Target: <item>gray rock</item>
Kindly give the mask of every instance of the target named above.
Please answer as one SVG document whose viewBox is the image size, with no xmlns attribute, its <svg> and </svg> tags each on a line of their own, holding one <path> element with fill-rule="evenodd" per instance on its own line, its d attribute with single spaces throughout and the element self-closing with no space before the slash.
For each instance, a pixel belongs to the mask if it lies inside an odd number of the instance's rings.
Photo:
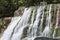
<svg viewBox="0 0 60 40">
<path fill-rule="evenodd" d="M 60 39 L 56 39 L 44 37 L 38 37 L 33 40 L 58 40 Z"/>
</svg>

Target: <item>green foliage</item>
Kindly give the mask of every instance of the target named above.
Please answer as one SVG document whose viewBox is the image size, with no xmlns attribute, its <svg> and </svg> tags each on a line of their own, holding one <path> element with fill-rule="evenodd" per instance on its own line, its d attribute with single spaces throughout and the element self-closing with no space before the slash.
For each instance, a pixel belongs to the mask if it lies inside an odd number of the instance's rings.
<svg viewBox="0 0 60 40">
<path fill-rule="evenodd" d="M 13 16 L 14 15 L 14 11 L 18 9 L 19 6 L 29 6 L 40 5 L 40 2 L 44 1 L 48 3 L 59 2 L 60 2 L 60 0 L 0 0 L 0 17 L 4 17 L 3 16 L 5 17 L 7 13 L 7 16 L 11 16 L 12 15 Z"/>
<path fill-rule="evenodd" d="M 15 15 L 14 14 L 14 12 L 17 8 L 18 9 L 17 3 L 16 5 L 13 1 L 14 0 L 0 0 L 0 17 L 11 16 Z"/>
</svg>

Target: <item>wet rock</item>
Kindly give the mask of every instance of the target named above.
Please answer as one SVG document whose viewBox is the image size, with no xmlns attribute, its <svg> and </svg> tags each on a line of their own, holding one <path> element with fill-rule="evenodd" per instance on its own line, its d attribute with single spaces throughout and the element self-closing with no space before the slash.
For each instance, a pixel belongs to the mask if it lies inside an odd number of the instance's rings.
<svg viewBox="0 0 60 40">
<path fill-rule="evenodd" d="M 17 9 L 14 13 L 14 16 L 21 16 L 23 14 L 25 7 L 19 7 L 18 10 Z"/>
<path fill-rule="evenodd" d="M 4 24 L 7 26 L 10 22 L 12 17 L 7 17 L 3 19 Z"/>
<path fill-rule="evenodd" d="M 4 20 L 0 19 L 0 38 L 1 36 L 6 28 L 7 28 L 8 25 L 11 21 L 11 17 L 8 17 L 4 18 L 2 19 Z"/>
<path fill-rule="evenodd" d="M 44 37 L 38 37 L 33 40 L 60 40 L 60 39 L 56 39 Z"/>
</svg>

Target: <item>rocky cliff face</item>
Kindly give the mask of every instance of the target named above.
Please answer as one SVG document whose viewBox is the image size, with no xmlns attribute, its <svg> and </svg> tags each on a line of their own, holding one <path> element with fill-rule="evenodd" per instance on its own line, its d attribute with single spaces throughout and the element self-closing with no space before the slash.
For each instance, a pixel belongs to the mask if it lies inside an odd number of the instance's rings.
<svg viewBox="0 0 60 40">
<path fill-rule="evenodd" d="M 0 19 L 0 37 L 4 31 L 7 27 L 11 20 L 11 17 L 7 17 L 3 19 Z"/>
<path fill-rule="evenodd" d="M 25 7 L 19 7 L 18 10 L 17 9 L 14 13 L 14 16 L 21 16 L 23 14 Z"/>
</svg>

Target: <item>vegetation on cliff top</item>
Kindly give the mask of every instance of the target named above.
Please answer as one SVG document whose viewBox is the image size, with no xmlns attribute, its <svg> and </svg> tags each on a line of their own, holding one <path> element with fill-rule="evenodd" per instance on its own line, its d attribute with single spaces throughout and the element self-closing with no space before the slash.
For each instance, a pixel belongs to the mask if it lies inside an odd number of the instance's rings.
<svg viewBox="0 0 60 40">
<path fill-rule="evenodd" d="M 1 17 L 5 17 L 8 16 L 6 17 L 10 16 L 14 16 L 14 11 L 16 10 L 21 6 L 28 6 L 39 5 L 40 3 L 40 2 L 44 1 L 48 3 L 59 3 L 60 1 L 60 0 L 0 0 L 0 19 Z"/>
</svg>

